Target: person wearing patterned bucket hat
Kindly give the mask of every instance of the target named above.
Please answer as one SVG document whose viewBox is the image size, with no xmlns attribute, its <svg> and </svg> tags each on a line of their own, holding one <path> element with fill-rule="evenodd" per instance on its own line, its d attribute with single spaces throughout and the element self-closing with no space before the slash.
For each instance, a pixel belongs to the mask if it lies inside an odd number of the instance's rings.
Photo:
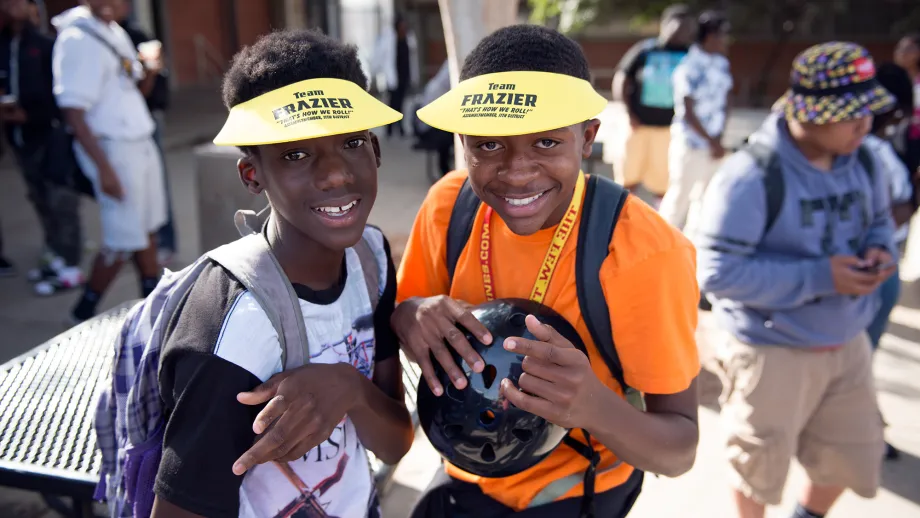
<svg viewBox="0 0 920 518">
<path fill-rule="evenodd" d="M 874 154 L 863 144 L 874 116 L 892 108 L 896 100 L 877 82 L 874 61 L 865 49 L 853 43 L 831 42 L 806 49 L 793 61 L 790 90 L 775 104 L 774 111 L 743 147 L 723 164 L 707 190 L 696 236 L 701 289 L 708 293 L 718 323 L 731 337 L 715 354 L 724 385 L 721 413 L 728 437 L 728 453 L 738 513 L 741 518 L 762 518 L 767 505 L 779 505 L 793 456 L 805 469 L 810 481 L 793 517 L 797 518 L 823 517 L 847 488 L 866 499 L 876 496 L 885 446 L 871 367 L 871 348 L 866 330 L 882 303 L 877 288 L 895 272 L 897 256 L 887 183 Z"/>
<path fill-rule="evenodd" d="M 591 86 L 588 61 L 578 43 L 551 29 L 533 25 L 516 25 L 497 30 L 472 49 L 462 67 L 459 84 L 417 112 L 418 118 L 432 127 L 459 134 L 469 169 L 451 172 L 432 186 L 415 220 L 397 277 L 399 304 L 391 322 L 408 357 L 418 362 L 433 399 L 448 400 L 488 378 L 489 387 L 498 387 L 500 401 L 570 431 L 562 443 L 534 465 L 515 472 L 466 471 L 460 459 L 449 459 L 417 503 L 411 517 L 625 517 L 639 495 L 645 471 L 676 477 L 692 467 L 698 439 L 696 382 L 700 366 L 694 335 L 698 314 L 694 251 L 688 239 L 640 199 L 605 177 L 584 174 L 580 169 L 600 126 L 597 118 L 608 102 Z M 533 316 L 526 316 L 527 336 L 500 337 L 477 320 L 469 306 L 510 298 L 529 299 L 551 308 L 574 326 L 588 354 Z M 500 347 L 523 357 L 521 375 L 493 378 L 499 370 L 473 348 L 458 325 L 486 347 Z M 485 462 L 499 461 L 483 448 Z"/>
</svg>

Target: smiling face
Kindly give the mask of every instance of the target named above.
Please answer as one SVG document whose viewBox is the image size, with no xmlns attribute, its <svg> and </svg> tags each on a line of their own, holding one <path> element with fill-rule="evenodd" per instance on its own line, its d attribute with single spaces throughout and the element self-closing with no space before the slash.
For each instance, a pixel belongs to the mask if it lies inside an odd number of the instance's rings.
<svg viewBox="0 0 920 518">
<path fill-rule="evenodd" d="M 281 224 L 290 227 L 328 250 L 341 251 L 354 245 L 360 240 L 377 193 L 377 168 L 379 164 L 380 151 L 376 136 L 367 131 L 362 131 L 293 142 L 258 146 L 258 153 L 241 159 L 238 165 L 240 176 L 251 192 L 258 194 L 265 191 Z"/>
<path fill-rule="evenodd" d="M 571 200 L 583 158 L 588 157 L 600 124 L 597 119 L 586 122 L 540 133 L 503 137 L 484 137 L 463 135 L 462 140 L 472 188 L 481 199 L 495 211 L 516 235 L 529 235 L 558 224 L 565 213 Z"/>
</svg>

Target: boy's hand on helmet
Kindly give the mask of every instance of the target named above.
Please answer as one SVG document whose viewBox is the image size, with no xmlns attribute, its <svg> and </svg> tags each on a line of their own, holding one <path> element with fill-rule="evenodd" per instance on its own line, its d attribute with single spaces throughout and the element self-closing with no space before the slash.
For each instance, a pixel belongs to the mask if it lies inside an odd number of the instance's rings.
<svg viewBox="0 0 920 518">
<path fill-rule="evenodd" d="M 407 300 L 397 306 L 391 319 L 391 324 L 408 356 L 420 366 L 424 378 L 434 394 L 439 397 L 445 390 L 438 381 L 431 358 L 432 354 L 459 390 L 465 388 L 467 383 L 466 377 L 454 360 L 446 342 L 470 365 L 475 372 L 481 372 L 485 365 L 481 358 L 466 339 L 463 332 L 456 326 L 460 325 L 479 338 L 482 343 L 490 344 L 492 340 L 491 333 L 471 314 L 469 305 L 442 295 L 428 298 L 415 298 Z"/>
<path fill-rule="evenodd" d="M 257 465 L 272 461 L 289 462 L 302 457 L 330 437 L 335 428 L 356 403 L 359 397 L 354 389 L 360 385 L 353 382 L 353 377 L 360 374 L 351 364 L 338 363 L 334 364 L 310 364 L 277 374 L 251 391 L 238 394 L 238 402 L 248 405 L 259 405 L 269 402 L 257 416 L 252 429 L 259 437 L 254 445 L 235 462 L 232 469 L 235 475 L 240 475 Z"/>
<path fill-rule="evenodd" d="M 557 425 L 568 428 L 584 428 L 591 421 L 593 410 L 589 403 L 602 390 L 606 389 L 592 370 L 587 356 L 550 326 L 540 323 L 535 316 L 529 315 L 526 319 L 527 328 L 540 342 L 517 337 L 504 339 L 505 349 L 525 356 L 518 388 L 508 378 L 501 381 L 502 393 L 510 403 L 521 409 L 543 418 Z"/>
</svg>

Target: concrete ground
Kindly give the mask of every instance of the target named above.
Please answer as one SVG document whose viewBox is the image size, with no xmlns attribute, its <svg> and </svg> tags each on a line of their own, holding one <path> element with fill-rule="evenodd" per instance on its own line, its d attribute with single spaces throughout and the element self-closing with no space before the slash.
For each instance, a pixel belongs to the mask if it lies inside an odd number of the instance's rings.
<svg viewBox="0 0 920 518">
<path fill-rule="evenodd" d="M 888 438 L 903 452 L 901 460 L 886 464 L 882 490 L 874 500 L 864 500 L 847 493 L 832 517 L 845 518 L 873 516 L 892 518 L 920 518 L 920 324 L 920 285 L 906 286 L 902 303 L 893 314 L 891 327 L 875 360 L 881 404 L 889 425 Z M 701 439 L 695 467 L 687 474 L 675 479 L 647 477 L 643 493 L 631 516 L 652 518 L 665 517 L 707 518 L 732 516 L 721 449 L 717 413 L 718 379 L 704 371 L 703 380 L 704 404 L 700 409 Z M 176 267 L 189 263 L 198 256 L 198 217 L 196 206 L 195 158 L 190 144 L 205 142 L 218 130 L 224 114 L 211 96 L 177 99 L 177 108 L 172 112 L 167 132 L 168 163 L 180 249 Z M 26 281 L 21 277 L 0 280 L 0 363 L 15 356 L 64 331 L 64 318 L 77 294 L 40 298 L 33 296 Z M 424 156 L 410 151 L 408 141 L 382 138 L 383 154 L 377 202 L 371 219 L 397 243 L 407 232 L 428 186 L 424 170 Z M 0 214 L 6 254 L 24 270 L 31 266 L 39 255 L 41 243 L 36 219 L 25 198 L 24 187 L 8 156 L 0 164 L 0 179 L 5 187 L 0 193 Z M 419 431 L 414 447 L 396 470 L 393 483 L 383 502 L 386 518 L 405 518 L 420 490 L 424 488 L 439 465 L 439 458 Z M 0 487 L 0 517 L 51 518 L 58 515 L 47 508 L 37 495 Z M 134 273 L 127 268 L 103 302 L 104 309 L 138 295 Z M 754 127 L 763 114 L 737 110 L 730 126 L 729 140 L 738 141 Z M 793 467 L 782 506 L 771 511 L 770 518 L 787 517 L 803 480 L 801 469 Z M 83 210 L 89 258 L 98 238 L 98 219 L 93 203 L 84 203 Z M 698 342 L 705 361 L 710 355 L 715 335 L 703 314 Z M 608 129 L 619 113 L 614 106 L 601 117 Z"/>
</svg>

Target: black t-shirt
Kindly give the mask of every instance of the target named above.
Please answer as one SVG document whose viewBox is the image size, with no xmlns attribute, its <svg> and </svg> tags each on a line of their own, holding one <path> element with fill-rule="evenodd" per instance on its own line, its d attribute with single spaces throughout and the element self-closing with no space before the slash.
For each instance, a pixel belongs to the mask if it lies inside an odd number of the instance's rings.
<svg viewBox="0 0 920 518">
<path fill-rule="evenodd" d="M 636 115 L 642 125 L 663 127 L 670 125 L 674 115 L 674 105 L 672 77 L 675 68 L 687 53 L 689 48 L 662 44 L 657 38 L 649 38 L 635 44 L 623 57 L 618 66 L 633 82 L 634 88 L 628 95 L 626 101 L 632 113 Z"/>
<path fill-rule="evenodd" d="M 158 382 L 167 415 L 161 463 L 155 486 L 156 495 L 190 512 L 209 517 L 273 516 L 281 509 L 316 506 L 328 510 L 330 516 L 375 516 L 379 509 L 366 453 L 348 417 L 341 422 L 327 440 L 298 461 L 282 464 L 270 463 L 258 466 L 242 477 L 234 476 L 230 467 L 254 443 L 253 422 L 261 408 L 237 403 L 237 394 L 252 389 L 282 369 L 279 343 L 273 327 L 253 296 L 220 265 L 213 263 L 205 268 L 181 305 L 164 342 Z M 376 234 L 378 262 L 386 282 L 377 308 L 371 315 L 369 299 L 357 254 L 349 250 L 337 285 L 319 292 L 302 285 L 294 285 L 304 315 L 310 348 L 310 363 L 348 362 L 369 378 L 376 363 L 398 355 L 399 341 L 388 323 L 395 307 L 396 289 L 395 271 L 388 244 L 378 230 L 369 228 L 365 234 Z"/>
</svg>

